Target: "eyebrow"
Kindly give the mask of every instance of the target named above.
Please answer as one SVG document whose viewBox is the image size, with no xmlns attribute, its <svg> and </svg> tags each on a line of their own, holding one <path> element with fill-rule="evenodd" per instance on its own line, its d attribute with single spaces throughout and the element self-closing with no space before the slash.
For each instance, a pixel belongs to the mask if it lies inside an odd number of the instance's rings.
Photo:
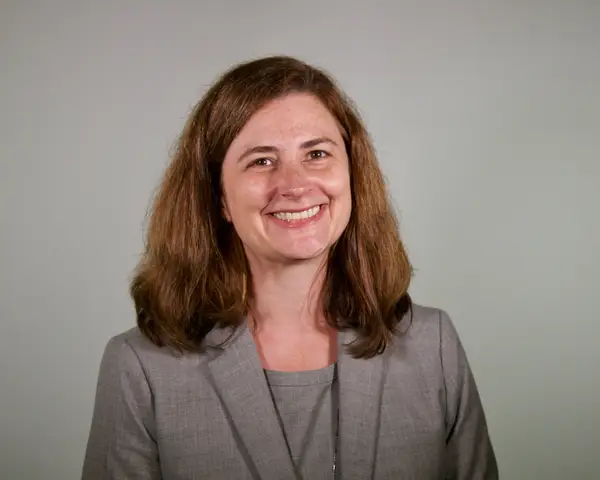
<svg viewBox="0 0 600 480">
<path fill-rule="evenodd" d="M 242 160 L 250 155 L 258 153 L 274 153 L 278 151 L 277 147 L 265 145 L 259 145 L 246 149 L 239 158 L 238 162 Z M 338 143 L 328 137 L 319 137 L 303 142 L 300 146 L 301 149 L 306 149 L 311 148 L 324 143 L 327 143 L 337 147 Z"/>
</svg>

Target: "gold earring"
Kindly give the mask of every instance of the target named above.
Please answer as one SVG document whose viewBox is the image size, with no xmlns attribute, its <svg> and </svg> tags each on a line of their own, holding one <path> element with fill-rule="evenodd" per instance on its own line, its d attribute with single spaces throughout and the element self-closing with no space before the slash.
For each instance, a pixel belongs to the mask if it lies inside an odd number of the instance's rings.
<svg viewBox="0 0 600 480">
<path fill-rule="evenodd" d="M 242 275 L 242 304 L 244 305 L 246 304 L 247 286 L 247 280 L 245 271 Z"/>
</svg>

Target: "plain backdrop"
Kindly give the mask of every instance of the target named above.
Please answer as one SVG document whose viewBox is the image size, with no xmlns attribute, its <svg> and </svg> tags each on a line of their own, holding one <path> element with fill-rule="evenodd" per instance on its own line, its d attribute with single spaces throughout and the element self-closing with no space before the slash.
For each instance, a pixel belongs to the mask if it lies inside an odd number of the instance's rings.
<svg viewBox="0 0 600 480">
<path fill-rule="evenodd" d="M 479 385 L 503 479 L 600 479 L 600 301 L 598 295 L 600 263 L 600 2 L 594 1 L 284 1 L 16 1 L 3 1 L 0 13 L 0 479 L 78 479 L 91 418 L 96 379 L 102 351 L 109 337 L 135 325 L 127 284 L 143 246 L 144 215 L 189 110 L 219 73 L 236 62 L 268 54 L 292 54 L 329 70 L 356 101 L 373 136 L 401 221 L 401 231 L 416 270 L 411 292 L 417 302 L 447 309 L 459 330 Z"/>
</svg>

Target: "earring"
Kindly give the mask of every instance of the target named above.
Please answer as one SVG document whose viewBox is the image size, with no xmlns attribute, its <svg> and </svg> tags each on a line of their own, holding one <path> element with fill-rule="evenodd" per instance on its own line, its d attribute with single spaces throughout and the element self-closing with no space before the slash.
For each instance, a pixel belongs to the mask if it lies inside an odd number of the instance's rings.
<svg viewBox="0 0 600 480">
<path fill-rule="evenodd" d="M 242 275 L 242 304 L 244 305 L 246 304 L 247 286 L 247 279 L 245 271 Z"/>
</svg>

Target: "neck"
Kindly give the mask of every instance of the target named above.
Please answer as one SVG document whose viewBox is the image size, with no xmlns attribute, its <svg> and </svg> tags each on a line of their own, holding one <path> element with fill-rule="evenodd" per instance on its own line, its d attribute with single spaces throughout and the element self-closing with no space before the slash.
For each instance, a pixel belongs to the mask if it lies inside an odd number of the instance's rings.
<svg viewBox="0 0 600 480">
<path fill-rule="evenodd" d="M 253 300 L 251 306 L 251 320 L 255 327 L 262 327 L 301 331 L 313 330 L 321 330 L 326 325 L 320 296 L 325 276 L 325 260 L 310 262 L 302 262 L 286 265 L 268 265 L 251 262 L 253 289 Z"/>
</svg>

